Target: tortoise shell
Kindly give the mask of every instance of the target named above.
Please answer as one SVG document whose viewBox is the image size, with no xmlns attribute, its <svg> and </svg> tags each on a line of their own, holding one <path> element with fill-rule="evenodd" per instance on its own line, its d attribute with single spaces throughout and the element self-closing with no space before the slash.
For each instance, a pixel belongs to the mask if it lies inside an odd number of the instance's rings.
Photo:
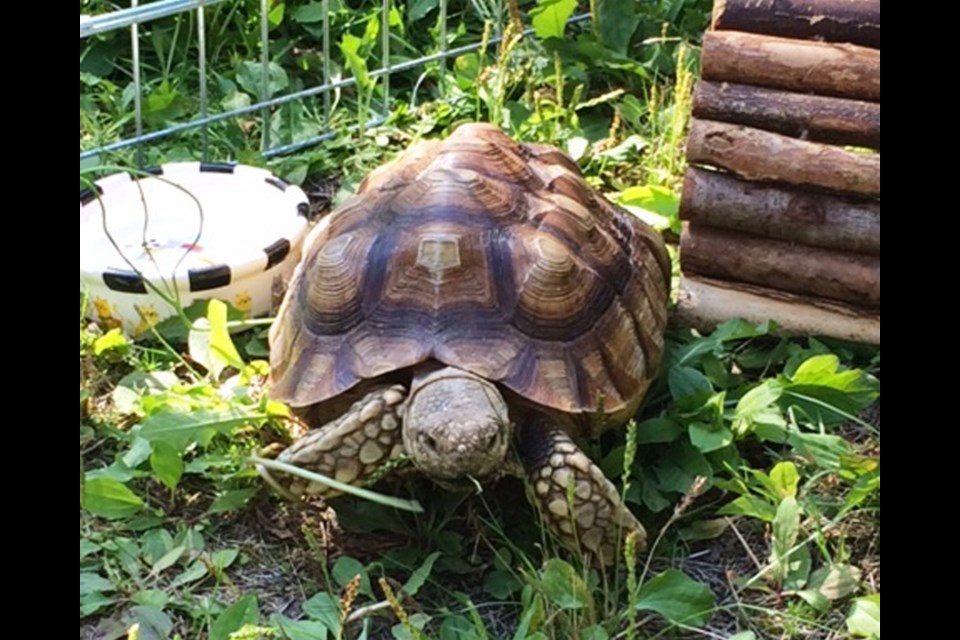
<svg viewBox="0 0 960 640">
<path fill-rule="evenodd" d="M 635 411 L 661 361 L 671 266 L 660 235 L 632 215 L 610 203 L 588 186 L 574 161 L 552 146 L 516 143 L 493 125 L 462 125 L 447 140 L 422 142 L 370 174 L 344 205 L 320 222 L 311 233 L 270 337 L 273 396 L 295 407 L 307 407 L 337 397 L 360 383 L 433 359 L 494 381 L 535 405 L 576 418 L 600 414 L 622 420 Z"/>
</svg>

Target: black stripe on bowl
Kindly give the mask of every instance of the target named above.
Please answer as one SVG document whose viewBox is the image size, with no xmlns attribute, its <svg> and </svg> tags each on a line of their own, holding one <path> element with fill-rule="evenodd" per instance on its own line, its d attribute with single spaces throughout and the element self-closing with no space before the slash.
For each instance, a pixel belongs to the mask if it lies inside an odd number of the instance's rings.
<svg viewBox="0 0 960 640">
<path fill-rule="evenodd" d="M 163 175 L 164 173 L 162 166 L 152 166 L 150 167 L 146 167 L 141 170 L 141 173 L 144 173 L 156 176 Z"/>
<path fill-rule="evenodd" d="M 310 212 L 310 207 L 309 203 L 303 202 L 302 203 L 298 203 L 297 207 L 298 215 L 310 220 L 311 217 Z"/>
<path fill-rule="evenodd" d="M 284 260 L 289 253 L 291 247 L 290 242 L 286 239 L 281 239 L 264 248 L 268 260 L 265 271 L 270 269 Z"/>
<path fill-rule="evenodd" d="M 235 165 L 227 163 L 200 163 L 200 172 L 206 172 L 230 174 L 234 173 Z"/>
<path fill-rule="evenodd" d="M 102 278 L 106 286 L 111 290 L 128 293 L 147 294 L 147 289 L 140 275 L 131 271 L 111 270 L 102 273 Z"/>
<path fill-rule="evenodd" d="M 80 206 L 86 206 L 92 202 L 99 196 L 103 196 L 103 189 L 98 185 L 94 185 L 94 187 L 85 189 L 80 191 Z"/>
<path fill-rule="evenodd" d="M 229 285 L 231 281 L 231 271 L 229 265 L 217 265 L 219 266 L 208 267 L 197 269 L 189 269 L 188 274 L 191 292 L 207 290 Z"/>
<path fill-rule="evenodd" d="M 284 181 L 278 178 L 272 176 L 265 178 L 265 182 L 277 188 L 282 192 L 286 191 L 288 184 Z"/>
</svg>

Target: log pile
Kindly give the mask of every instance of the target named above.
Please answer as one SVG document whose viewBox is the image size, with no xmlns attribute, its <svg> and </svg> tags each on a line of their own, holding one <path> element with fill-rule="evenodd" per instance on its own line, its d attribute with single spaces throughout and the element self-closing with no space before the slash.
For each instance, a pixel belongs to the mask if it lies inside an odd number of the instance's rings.
<svg viewBox="0 0 960 640">
<path fill-rule="evenodd" d="M 880 343 L 880 0 L 717 0 L 711 30 L 704 37 L 701 80 L 695 88 L 680 216 L 684 221 L 680 252 L 682 272 L 679 312 L 682 321 L 705 329 L 735 316 L 757 322 L 774 319 L 784 330 Z"/>
</svg>

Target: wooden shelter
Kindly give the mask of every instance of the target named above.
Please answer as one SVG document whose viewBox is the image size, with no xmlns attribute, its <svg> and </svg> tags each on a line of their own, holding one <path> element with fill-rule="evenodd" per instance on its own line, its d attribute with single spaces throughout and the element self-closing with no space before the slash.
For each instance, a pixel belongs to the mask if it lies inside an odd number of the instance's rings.
<svg viewBox="0 0 960 640">
<path fill-rule="evenodd" d="M 711 30 L 703 37 L 702 80 L 696 85 L 687 151 L 688 163 L 680 208 L 682 220 L 680 319 L 703 329 L 737 316 L 752 321 L 775 320 L 784 330 L 880 343 L 880 0 L 717 0 Z"/>
</svg>

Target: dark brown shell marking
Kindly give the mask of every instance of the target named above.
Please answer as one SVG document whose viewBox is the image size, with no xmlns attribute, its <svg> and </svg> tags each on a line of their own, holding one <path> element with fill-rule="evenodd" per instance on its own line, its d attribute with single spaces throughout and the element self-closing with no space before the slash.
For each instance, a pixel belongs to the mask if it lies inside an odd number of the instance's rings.
<svg viewBox="0 0 960 640">
<path fill-rule="evenodd" d="M 530 401 L 563 412 L 621 414 L 638 403 L 656 370 L 662 354 L 670 263 L 659 235 L 628 213 L 611 204 L 587 185 L 574 162 L 555 148 L 540 144 L 518 145 L 493 125 L 462 125 L 445 142 L 423 142 L 369 175 L 352 198 L 318 225 L 308 238 L 303 257 L 271 333 L 273 396 L 298 407 L 323 402 L 364 381 L 432 358 L 500 383 Z"/>
</svg>

